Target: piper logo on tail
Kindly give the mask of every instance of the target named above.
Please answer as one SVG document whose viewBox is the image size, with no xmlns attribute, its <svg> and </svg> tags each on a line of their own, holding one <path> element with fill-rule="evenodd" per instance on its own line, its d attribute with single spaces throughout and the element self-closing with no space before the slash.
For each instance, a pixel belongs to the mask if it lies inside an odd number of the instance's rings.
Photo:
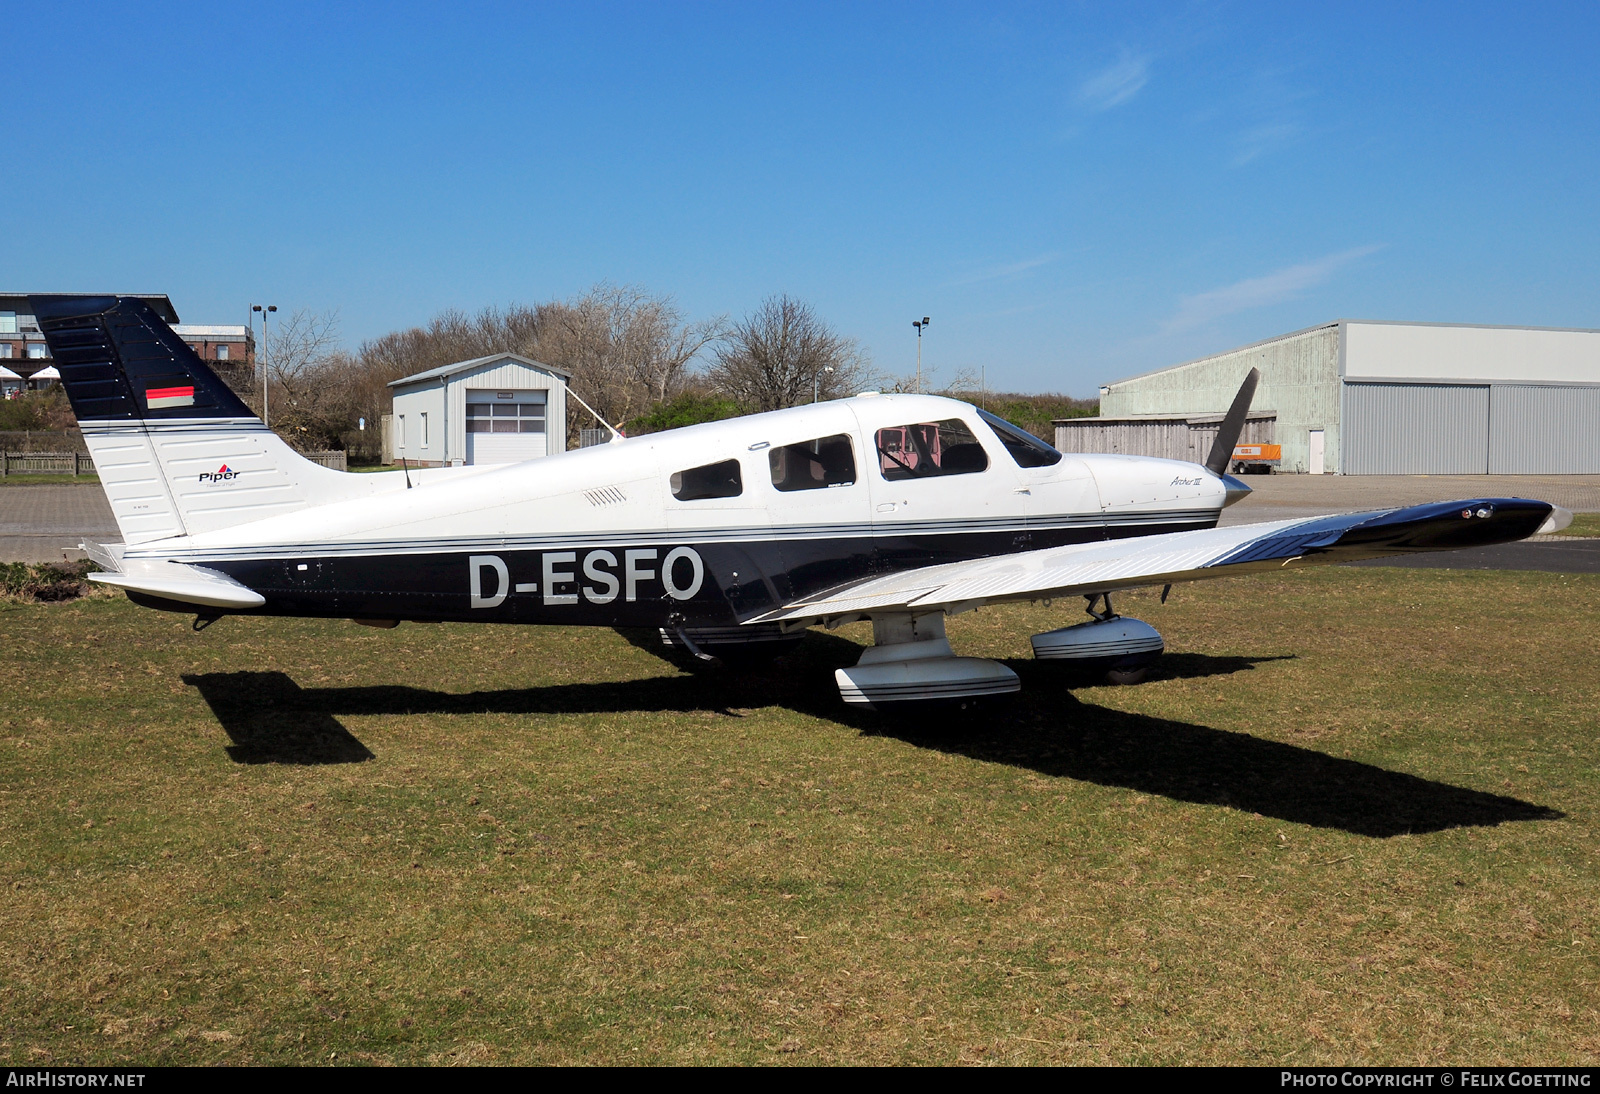
<svg viewBox="0 0 1600 1094">
<path fill-rule="evenodd" d="M 240 472 L 230 469 L 225 463 L 215 472 L 198 474 L 197 481 L 202 482 L 213 483 L 235 479 L 239 476 Z"/>
<path fill-rule="evenodd" d="M 159 388 L 151 388 L 146 390 L 147 407 L 152 410 L 156 409 L 194 405 L 194 387 L 190 385 Z"/>
</svg>

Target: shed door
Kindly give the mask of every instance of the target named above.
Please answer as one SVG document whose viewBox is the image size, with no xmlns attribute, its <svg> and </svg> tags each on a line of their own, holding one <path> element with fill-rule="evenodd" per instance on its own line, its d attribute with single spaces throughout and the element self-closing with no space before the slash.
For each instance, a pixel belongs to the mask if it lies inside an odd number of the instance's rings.
<svg viewBox="0 0 1600 1094">
<path fill-rule="evenodd" d="M 467 389 L 466 394 L 466 463 L 471 464 L 507 464 L 545 456 L 547 452 L 547 393 L 541 390 L 501 391 Z"/>
</svg>

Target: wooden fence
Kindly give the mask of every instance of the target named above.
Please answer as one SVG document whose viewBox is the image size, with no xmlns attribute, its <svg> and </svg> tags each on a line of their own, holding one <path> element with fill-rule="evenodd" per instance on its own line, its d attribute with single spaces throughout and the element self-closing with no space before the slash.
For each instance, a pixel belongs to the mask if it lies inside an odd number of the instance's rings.
<svg viewBox="0 0 1600 1094">
<path fill-rule="evenodd" d="M 68 452 L 15 452 L 0 450 L 0 477 L 21 474 L 52 474 L 77 476 L 95 472 L 95 467 L 88 453 Z M 322 466 L 341 471 L 348 471 L 347 454 L 343 451 L 321 451 L 302 453 L 307 459 Z"/>
<path fill-rule="evenodd" d="M 94 464 L 88 454 L 75 452 L 13 452 L 0 450 L 0 478 L 16 474 L 60 474 L 76 476 L 95 472 Z"/>
</svg>

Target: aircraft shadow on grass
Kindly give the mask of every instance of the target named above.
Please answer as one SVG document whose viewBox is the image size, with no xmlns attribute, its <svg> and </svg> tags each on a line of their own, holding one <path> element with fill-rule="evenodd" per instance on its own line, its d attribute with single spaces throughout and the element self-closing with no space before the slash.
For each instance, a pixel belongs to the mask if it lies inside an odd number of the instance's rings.
<svg viewBox="0 0 1600 1094">
<path fill-rule="evenodd" d="M 403 686 L 302 688 L 282 672 L 239 672 L 184 676 L 184 682 L 198 688 L 232 742 L 227 751 L 236 762 L 309 765 L 362 762 L 374 754 L 338 721 L 337 715 L 456 714 L 538 714 L 711 711 L 737 717 L 739 710 L 775 705 L 923 748 L 1029 769 L 1044 775 L 1122 787 L 1182 801 L 1223 805 L 1284 820 L 1379 838 L 1459 827 L 1561 818 L 1561 812 L 1520 800 L 1455 786 L 1240 733 L 1081 703 L 1068 688 L 1091 681 L 1059 666 L 1027 660 L 1006 662 L 1023 678 L 1022 696 L 997 714 L 885 717 L 843 708 L 833 687 L 818 685 L 834 668 L 854 664 L 861 647 L 837 636 L 813 633 L 774 670 L 738 673 L 712 671 L 625 681 L 458 693 Z M 1214 657 L 1166 654 L 1154 678 L 1230 675 L 1279 658 Z M 675 665 L 693 661 L 657 647 L 644 646 Z"/>
</svg>

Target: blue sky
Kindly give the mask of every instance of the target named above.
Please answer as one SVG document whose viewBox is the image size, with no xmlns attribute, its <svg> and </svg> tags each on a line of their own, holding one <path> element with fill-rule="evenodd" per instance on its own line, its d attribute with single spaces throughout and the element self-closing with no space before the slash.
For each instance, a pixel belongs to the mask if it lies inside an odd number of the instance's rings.
<svg viewBox="0 0 1600 1094">
<path fill-rule="evenodd" d="M 350 345 L 442 311 L 568 296 L 604 279 L 673 295 L 689 316 L 739 315 L 775 291 L 802 296 L 892 373 L 915 367 L 914 318 L 930 315 L 924 360 L 943 375 L 987 367 L 990 387 L 1092 394 L 1098 383 L 1338 317 L 1600 327 L 1600 8 L 1592 4 L 1421 5 L 515 4 L 455 5 L 25 5 L 6 16 L 16 55 L 7 97 L 13 132 L 0 172 L 8 229 L 0 288 L 167 292 L 187 322 L 240 322 L 249 301 L 338 312 Z"/>
</svg>

